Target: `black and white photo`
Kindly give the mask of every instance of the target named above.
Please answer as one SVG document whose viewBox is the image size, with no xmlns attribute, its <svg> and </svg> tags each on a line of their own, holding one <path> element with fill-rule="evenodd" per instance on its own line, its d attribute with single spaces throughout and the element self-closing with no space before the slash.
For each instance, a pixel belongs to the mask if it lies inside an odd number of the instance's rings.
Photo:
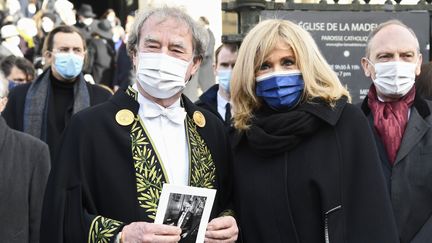
<svg viewBox="0 0 432 243">
<path fill-rule="evenodd" d="M 181 227 L 182 232 L 180 242 L 185 243 L 203 242 L 205 230 L 208 222 L 216 190 L 184 186 L 178 186 L 167 184 L 164 185 L 160 199 L 157 213 L 155 223 L 159 223 Z"/>
</svg>

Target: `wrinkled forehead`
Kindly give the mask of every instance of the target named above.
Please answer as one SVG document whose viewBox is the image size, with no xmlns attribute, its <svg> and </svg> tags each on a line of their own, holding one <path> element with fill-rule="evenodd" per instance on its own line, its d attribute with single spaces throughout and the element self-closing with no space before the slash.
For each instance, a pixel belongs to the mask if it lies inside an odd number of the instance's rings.
<svg viewBox="0 0 432 243">
<path fill-rule="evenodd" d="M 150 39 L 148 38 L 154 39 L 167 38 L 180 40 L 181 39 L 185 39 L 188 41 L 192 42 L 192 33 L 189 27 L 185 21 L 174 17 L 153 16 L 152 14 L 142 25 L 140 32 L 140 39 Z"/>
<path fill-rule="evenodd" d="M 376 53 L 385 52 L 412 52 L 419 53 L 419 43 L 417 38 L 406 28 L 402 26 L 398 25 L 390 25 L 385 27 L 375 34 L 375 36 L 370 40 L 369 45 L 370 56 L 374 56 Z"/>
<path fill-rule="evenodd" d="M 191 35 L 191 31 L 190 27 L 186 22 L 185 20 L 180 18 L 181 17 L 173 16 L 169 15 L 171 16 L 164 15 L 160 13 L 156 13 L 154 14 L 149 16 L 144 22 L 141 28 L 140 33 L 144 33 L 157 30 L 162 30 L 159 28 L 172 28 L 170 32 L 175 32 L 179 30 L 188 34 Z"/>
</svg>

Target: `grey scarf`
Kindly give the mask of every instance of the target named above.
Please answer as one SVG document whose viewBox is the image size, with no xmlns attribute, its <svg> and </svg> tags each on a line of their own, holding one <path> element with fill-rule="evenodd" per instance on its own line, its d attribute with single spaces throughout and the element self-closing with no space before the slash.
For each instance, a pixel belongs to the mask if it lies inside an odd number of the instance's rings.
<svg viewBox="0 0 432 243">
<path fill-rule="evenodd" d="M 46 142 L 47 138 L 47 123 L 48 103 L 51 91 L 51 70 L 49 67 L 30 86 L 25 99 L 24 115 L 23 120 L 23 131 L 32 135 Z M 73 114 L 74 114 L 81 110 L 90 106 L 90 101 L 89 92 L 86 86 L 86 82 L 81 73 L 74 86 L 74 95 Z"/>
</svg>

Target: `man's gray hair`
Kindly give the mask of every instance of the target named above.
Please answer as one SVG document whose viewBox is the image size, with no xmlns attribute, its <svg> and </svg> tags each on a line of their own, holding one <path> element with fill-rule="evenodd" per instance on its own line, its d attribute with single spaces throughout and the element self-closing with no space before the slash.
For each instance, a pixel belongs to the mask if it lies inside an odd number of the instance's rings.
<svg viewBox="0 0 432 243">
<path fill-rule="evenodd" d="M 209 41 L 208 35 L 205 29 L 202 27 L 186 13 L 182 9 L 175 7 L 171 7 L 165 6 L 163 7 L 150 9 L 146 11 L 142 11 L 136 14 L 135 19 L 128 36 L 127 47 L 128 52 L 130 56 L 135 55 L 138 50 L 139 40 L 140 42 L 140 35 L 143 24 L 152 16 L 156 17 L 161 20 L 164 20 L 169 18 L 173 18 L 180 22 L 182 22 L 186 24 L 191 32 L 193 45 L 194 57 L 203 58 Z"/>
<path fill-rule="evenodd" d="M 2 98 L 7 97 L 9 89 L 8 91 L 8 81 L 5 77 L 3 73 L 3 72 L 0 71 L 0 98 Z"/>
<path fill-rule="evenodd" d="M 370 58 L 369 57 L 370 53 L 370 45 L 371 41 L 379 31 L 380 31 L 385 27 L 391 25 L 398 25 L 407 29 L 413 36 L 417 41 L 417 47 L 418 53 L 420 53 L 419 44 L 418 39 L 414 31 L 409 27 L 405 24 L 399 20 L 395 19 L 391 19 L 378 25 L 375 29 L 371 31 L 368 37 L 366 48 L 366 57 Z"/>
</svg>

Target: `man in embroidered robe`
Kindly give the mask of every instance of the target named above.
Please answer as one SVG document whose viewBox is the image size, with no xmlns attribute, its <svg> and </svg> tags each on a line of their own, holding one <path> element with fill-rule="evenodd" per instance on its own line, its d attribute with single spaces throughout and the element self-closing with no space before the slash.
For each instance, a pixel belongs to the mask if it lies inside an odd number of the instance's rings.
<svg viewBox="0 0 432 243">
<path fill-rule="evenodd" d="M 366 76 L 371 77 L 373 83 L 370 87 L 369 92 L 362 104 L 362 109 L 369 118 L 375 133 L 376 142 L 382 162 L 382 167 L 388 186 L 401 243 L 413 243 L 430 242 L 432 238 L 432 114 L 432 103 L 421 98 L 416 92 L 414 84 L 415 76 L 419 74 L 422 61 L 418 41 L 414 32 L 400 21 L 391 20 L 381 24 L 370 34 L 366 50 L 366 56 L 362 58 L 361 62 Z"/>
<path fill-rule="evenodd" d="M 218 189 L 205 236 L 207 242 L 233 242 L 237 239 L 238 227 L 230 209 L 231 185 L 231 148 L 222 122 L 211 113 L 196 106 L 181 93 L 185 85 L 198 68 L 205 51 L 204 32 L 188 15 L 176 8 L 162 7 L 138 14 L 128 40 L 128 49 L 132 58 L 137 78 L 137 83 L 126 90 L 119 90 L 109 101 L 75 115 L 66 131 L 48 183 L 42 216 L 41 241 L 46 243 L 73 242 L 176 242 L 180 240 L 181 228 L 174 226 L 153 224 L 163 184 L 168 183 Z"/>
<path fill-rule="evenodd" d="M 3 114 L 6 121 L 11 128 L 27 133 L 36 137 L 47 143 L 50 150 L 51 158 L 54 158 L 56 147 L 59 143 L 61 134 L 68 123 L 72 115 L 83 109 L 107 100 L 112 95 L 109 91 L 99 86 L 90 84 L 85 81 L 82 74 L 82 70 L 86 53 L 86 44 L 82 35 L 76 28 L 69 26 L 59 26 L 51 31 L 46 40 L 44 48 L 44 59 L 48 68 L 31 83 L 23 84 L 11 90 L 8 98 L 9 100 Z"/>
</svg>

